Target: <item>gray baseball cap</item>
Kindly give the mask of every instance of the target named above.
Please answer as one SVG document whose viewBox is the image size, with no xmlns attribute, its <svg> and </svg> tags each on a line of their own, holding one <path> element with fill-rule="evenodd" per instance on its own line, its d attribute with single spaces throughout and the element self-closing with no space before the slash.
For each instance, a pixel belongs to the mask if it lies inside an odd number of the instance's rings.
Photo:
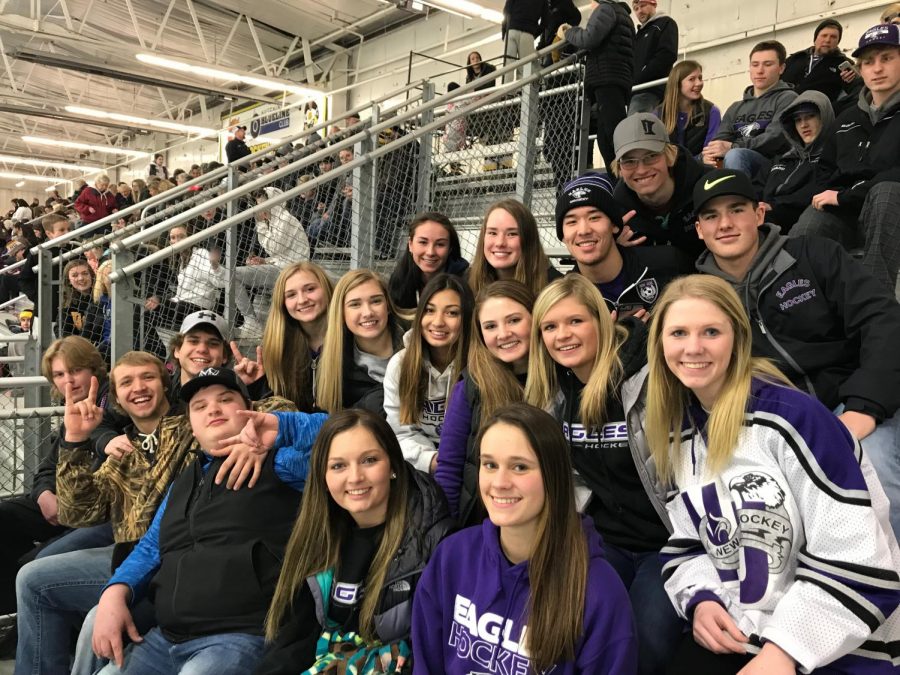
<svg viewBox="0 0 900 675">
<path fill-rule="evenodd" d="M 655 115 L 648 113 L 637 113 L 627 117 L 615 127 L 613 139 L 615 151 L 615 159 L 619 160 L 629 151 L 637 149 L 643 149 L 653 152 L 662 152 L 669 142 L 669 137 L 663 124 Z"/>
</svg>

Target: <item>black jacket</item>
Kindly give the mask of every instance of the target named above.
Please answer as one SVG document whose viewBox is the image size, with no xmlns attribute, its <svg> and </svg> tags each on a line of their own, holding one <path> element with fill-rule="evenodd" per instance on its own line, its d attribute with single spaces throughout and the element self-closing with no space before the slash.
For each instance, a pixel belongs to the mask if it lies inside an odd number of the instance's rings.
<svg viewBox="0 0 900 675">
<path fill-rule="evenodd" d="M 900 333 L 900 306 L 890 294 L 834 241 L 817 237 L 785 238 L 774 225 L 765 224 L 760 227 L 760 249 L 745 279 L 740 282 L 721 271 L 710 252 L 702 254 L 695 265 L 699 271 L 721 277 L 734 286 L 750 316 L 753 333 L 753 355 L 771 358 L 797 386 L 813 395 L 832 410 L 841 402 L 846 409 L 871 415 L 879 421 L 894 414 L 900 404 L 900 351 L 897 347 L 897 337 Z"/>
<path fill-rule="evenodd" d="M 672 246 L 654 246 L 618 247 L 623 263 L 624 289 L 618 298 L 603 296 L 611 311 L 616 310 L 620 318 L 641 309 L 651 311 L 661 293 L 670 281 L 680 276 L 694 272 L 689 258 Z M 568 274 L 578 274 L 579 270 L 577 264 Z"/>
<path fill-rule="evenodd" d="M 389 565 L 375 617 L 375 629 L 379 640 L 386 644 L 409 638 L 413 595 L 420 576 L 438 543 L 452 532 L 454 526 L 443 494 L 432 478 L 406 464 L 406 469 L 409 477 L 408 526 L 397 553 Z M 300 589 L 291 606 L 291 611 L 254 673 L 258 675 L 294 675 L 311 666 L 315 659 L 316 644 L 321 634 L 327 609 L 322 606 L 318 577 L 311 577 Z"/>
<path fill-rule="evenodd" d="M 634 85 L 663 78 L 667 78 L 677 58 L 678 44 L 678 26 L 671 17 L 658 13 L 638 27 L 634 40 Z M 665 83 L 644 91 L 656 94 L 661 101 L 665 90 Z"/>
<path fill-rule="evenodd" d="M 870 93 L 866 89 L 860 94 L 858 105 L 848 108 L 839 115 L 831 129 L 822 132 L 827 136 L 816 172 L 816 182 L 819 190 L 831 189 L 838 191 L 838 211 L 853 216 L 858 216 L 869 190 L 874 184 L 884 181 L 900 181 L 900 93 L 896 94 L 879 109 L 872 109 Z"/>
<path fill-rule="evenodd" d="M 536 37 L 541 34 L 548 9 L 546 0 L 506 0 L 503 10 L 504 19 L 502 29 L 504 39 L 508 30 L 516 30 L 528 33 Z"/>
<path fill-rule="evenodd" d="M 671 169 L 675 185 L 671 210 L 666 214 L 659 214 L 652 210 L 640 200 L 636 193 L 629 188 L 624 180 L 620 180 L 614 189 L 613 196 L 618 205 L 622 207 L 624 214 L 633 209 L 637 213 L 628 223 L 629 227 L 637 233 L 647 237 L 647 245 L 670 244 L 685 253 L 692 260 L 705 249 L 702 242 L 697 235 L 695 226 L 696 218 L 693 202 L 693 186 L 702 176 L 712 170 L 712 167 L 705 165 L 688 155 L 684 148 L 679 147 L 675 164 Z"/>
<path fill-rule="evenodd" d="M 481 72 L 478 74 L 475 73 L 471 65 L 467 66 L 467 73 L 466 82 L 467 84 L 476 79 L 482 78 L 486 78 L 497 70 L 493 64 L 486 62 L 482 62 L 481 67 Z M 475 88 L 474 91 L 480 91 L 494 86 L 497 82 L 493 79 L 490 79 Z"/>
<path fill-rule="evenodd" d="M 626 4 L 612 0 L 599 0 L 598 6 L 594 8 L 585 28 L 574 26 L 568 29 L 565 35 L 566 39 L 576 48 L 587 52 L 585 86 L 589 89 L 608 86 L 617 87 L 630 94 L 633 78 L 633 56 L 634 26 L 630 17 L 630 10 Z"/>
<path fill-rule="evenodd" d="M 237 138 L 233 138 L 226 143 L 225 149 L 227 160 L 229 164 L 249 155 L 252 154 L 250 148 L 246 145 L 245 141 Z"/>
<path fill-rule="evenodd" d="M 767 221 L 778 225 L 786 234 L 802 213 L 811 203 L 812 198 L 817 192 L 815 181 L 816 168 L 827 136 L 826 131 L 833 125 L 834 117 L 831 105 L 825 94 L 811 90 L 801 94 L 781 114 L 782 132 L 791 144 L 791 149 L 774 160 L 763 190 L 762 200 L 774 208 L 767 213 Z M 797 132 L 792 117 L 798 106 L 813 104 L 818 108 L 822 126 L 819 136 L 809 146 L 804 143 Z"/>
<path fill-rule="evenodd" d="M 794 53 L 787 58 L 781 79 L 794 86 L 794 90 L 799 94 L 811 90 L 820 91 L 834 104 L 842 92 L 852 92 L 858 90 L 862 82 L 862 78 L 858 77 L 851 83 L 847 84 L 841 79 L 838 65 L 851 59 L 839 50 L 824 55 L 811 67 L 813 47 L 811 47 Z"/>
<path fill-rule="evenodd" d="M 384 387 L 383 382 L 377 382 L 370 377 L 365 367 L 356 363 L 354 359 L 354 341 L 352 336 L 345 332 L 343 361 L 344 369 L 342 388 L 343 408 L 362 408 L 384 416 Z M 393 343 L 394 353 L 403 348 L 403 329 L 393 318 L 389 320 Z"/>
<path fill-rule="evenodd" d="M 267 455 L 259 482 L 251 489 L 233 491 L 212 481 L 224 460 L 199 457 L 174 480 L 160 525 L 159 538 L 160 566 L 151 583 L 157 619 L 161 630 L 171 640 L 179 642 L 207 635 L 232 632 L 262 635 L 264 621 L 280 571 L 284 549 L 290 535 L 300 502 L 300 492 L 286 484 L 274 472 L 274 451 Z"/>
<path fill-rule="evenodd" d="M 425 282 L 420 273 L 416 274 L 416 269 L 404 279 L 397 273 L 401 271 L 401 265 L 405 264 L 407 269 L 415 268 L 415 264 L 410 260 L 405 263 L 399 262 L 395 268 L 389 280 L 389 294 L 396 308 L 406 310 L 415 310 L 421 292 L 424 288 Z M 469 265 L 468 261 L 459 256 L 453 257 L 448 258 L 446 267 L 442 271 L 465 279 Z M 403 256 L 409 256 L 408 252 L 404 251 Z"/>
</svg>

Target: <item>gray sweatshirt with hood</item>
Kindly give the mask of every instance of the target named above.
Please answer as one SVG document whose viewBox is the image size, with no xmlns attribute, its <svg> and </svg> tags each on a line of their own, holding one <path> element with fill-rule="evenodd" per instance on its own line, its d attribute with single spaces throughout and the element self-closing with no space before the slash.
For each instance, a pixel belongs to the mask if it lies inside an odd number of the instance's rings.
<svg viewBox="0 0 900 675">
<path fill-rule="evenodd" d="M 789 145 L 783 135 L 780 117 L 783 110 L 798 97 L 789 84 L 779 81 L 770 89 L 758 97 L 754 96 L 754 89 L 752 85 L 745 89 L 743 99 L 730 105 L 724 115 L 718 132 L 714 140 L 730 141 L 734 147 L 751 149 L 771 158 L 789 149 Z"/>
</svg>

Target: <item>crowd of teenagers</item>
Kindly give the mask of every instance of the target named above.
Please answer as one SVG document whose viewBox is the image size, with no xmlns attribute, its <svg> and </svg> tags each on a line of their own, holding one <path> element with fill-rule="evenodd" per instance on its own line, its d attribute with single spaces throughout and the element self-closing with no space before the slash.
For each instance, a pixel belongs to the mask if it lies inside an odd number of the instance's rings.
<svg viewBox="0 0 900 675">
<path fill-rule="evenodd" d="M 66 412 L 27 495 L 0 501 L 0 613 L 17 613 L 15 675 L 208 675 L 325 673 L 522 674 L 877 675 L 900 672 L 900 325 L 896 296 L 900 31 L 892 17 L 862 34 L 849 70 L 834 62 L 833 75 L 862 89 L 837 115 L 827 92 L 781 87 L 785 50 L 776 42 L 762 42 L 750 53 L 751 90 L 721 117 L 730 141 L 704 127 L 718 115 L 698 97 L 694 108 L 665 93 L 662 116 L 639 110 L 617 122 L 606 146 L 611 174 L 589 171 L 559 186 L 554 225 L 572 266 L 564 275 L 544 253 L 535 215 L 515 198 L 495 201 L 484 215 L 472 261 L 464 260 L 451 217 L 428 211 L 409 220 L 406 247 L 388 279 L 366 268 L 334 278 L 307 256 L 288 256 L 269 271 L 272 305 L 244 322 L 259 330 L 259 346 L 250 354 L 212 304 L 183 302 L 169 347 L 128 353 L 109 364 L 108 346 L 65 331 L 42 355 L 42 371 Z M 599 0 L 583 34 L 560 29 L 572 44 L 620 35 L 589 23 L 627 9 Z M 699 66 L 689 62 L 671 71 L 685 99 L 699 92 Z M 91 289 L 92 271 L 63 270 L 74 295 Z M 823 21 L 815 37 L 840 40 L 840 28 Z M 757 106 L 778 98 L 779 113 L 763 116 Z M 809 77 L 826 52 L 809 51 Z M 188 235 L 175 226 L 169 240 Z"/>
</svg>

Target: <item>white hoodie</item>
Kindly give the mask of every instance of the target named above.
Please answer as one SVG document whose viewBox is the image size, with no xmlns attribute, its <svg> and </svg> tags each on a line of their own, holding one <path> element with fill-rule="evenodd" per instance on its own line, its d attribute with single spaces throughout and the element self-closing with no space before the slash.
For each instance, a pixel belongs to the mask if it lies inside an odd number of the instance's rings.
<svg viewBox="0 0 900 675">
<path fill-rule="evenodd" d="M 177 289 L 172 301 L 180 301 L 190 303 L 205 309 L 214 309 L 218 297 L 220 288 L 225 286 L 225 266 L 220 264 L 214 270 L 210 258 L 210 251 L 202 247 L 195 247 L 186 265 L 181 266 L 177 274 Z"/>
<path fill-rule="evenodd" d="M 388 363 L 384 381 L 384 409 L 387 421 L 397 436 L 405 459 L 422 471 L 429 473 L 432 459 L 437 453 L 449 392 L 454 383 L 451 380 L 454 365 L 449 365 L 445 371 L 441 372 L 431 365 L 427 352 L 424 356 L 428 374 L 425 405 L 419 416 L 416 424 L 406 425 L 400 423 L 400 409 L 399 382 L 401 366 L 408 349 L 404 348 L 395 354 Z"/>
<path fill-rule="evenodd" d="M 308 238 L 301 223 L 282 204 L 268 208 L 269 216 L 268 221 L 257 218 L 256 225 L 259 242 L 268 255 L 268 262 L 282 269 L 293 263 L 309 259 L 310 251 Z M 275 188 L 265 188 L 266 193 L 270 199 L 283 192 Z"/>
</svg>

